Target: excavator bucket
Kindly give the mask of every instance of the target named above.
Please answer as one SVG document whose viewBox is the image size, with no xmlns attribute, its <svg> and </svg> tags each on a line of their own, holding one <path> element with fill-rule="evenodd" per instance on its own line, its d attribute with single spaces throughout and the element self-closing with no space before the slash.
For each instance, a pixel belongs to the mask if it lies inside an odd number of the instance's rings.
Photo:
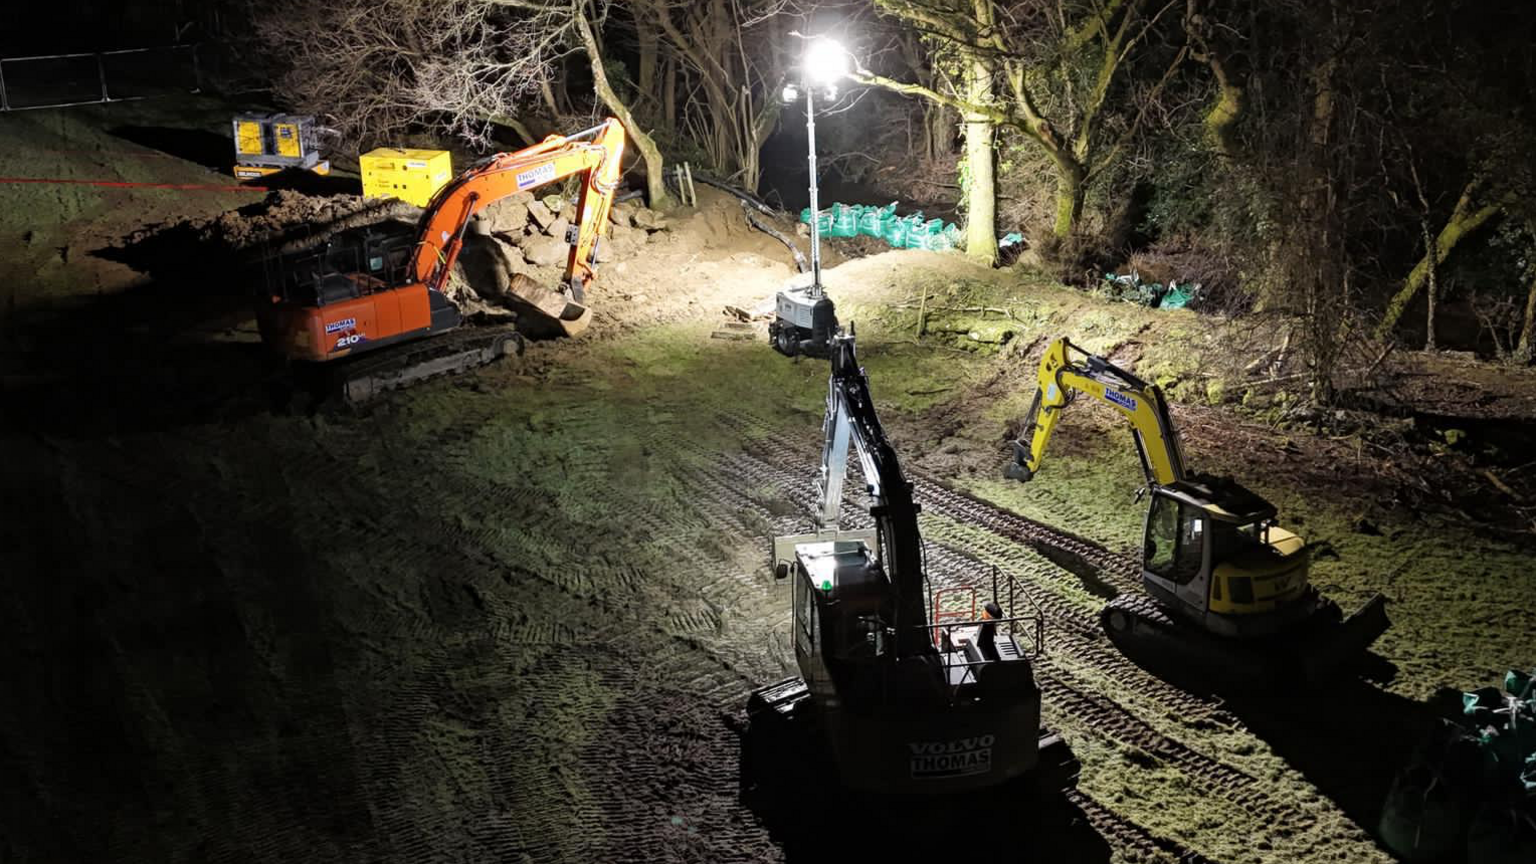
<svg viewBox="0 0 1536 864">
<path fill-rule="evenodd" d="M 563 293 L 549 289 L 522 274 L 516 274 L 512 278 L 508 289 L 514 309 L 518 312 L 518 329 L 528 335 L 538 337 L 561 336 L 574 337 L 585 331 L 591 323 L 592 313 L 590 308 L 573 300 Z"/>
<path fill-rule="evenodd" d="M 1341 673 L 1352 670 L 1365 655 L 1370 645 L 1388 629 L 1390 622 L 1386 613 L 1386 598 L 1378 593 L 1359 609 L 1337 624 L 1328 628 L 1317 638 L 1309 641 L 1302 653 L 1306 682 L 1321 683 L 1337 677 Z"/>
</svg>

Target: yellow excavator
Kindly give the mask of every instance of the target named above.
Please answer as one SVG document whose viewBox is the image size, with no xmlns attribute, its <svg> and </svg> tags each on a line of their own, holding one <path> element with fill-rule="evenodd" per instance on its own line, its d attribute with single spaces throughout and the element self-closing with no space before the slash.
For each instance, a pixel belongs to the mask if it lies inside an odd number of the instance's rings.
<svg viewBox="0 0 1536 864">
<path fill-rule="evenodd" d="M 1227 478 L 1190 472 L 1162 389 L 1062 338 L 1049 345 L 1038 369 L 1038 387 L 1028 416 L 1033 431 L 1013 442 L 1013 459 L 1005 468 L 1006 478 L 1029 482 L 1040 469 L 1047 446 L 1064 410 L 1082 395 L 1109 405 L 1130 422 L 1151 498 L 1145 524 L 1141 581 L 1146 595 L 1117 595 L 1101 612 L 1101 625 L 1121 651 L 1149 666 L 1164 666 L 1219 681 L 1272 684 L 1284 680 L 1319 681 L 1350 669 L 1389 625 L 1380 593 L 1345 619 L 1337 603 L 1322 597 L 1308 579 L 1310 549 L 1299 535 L 1276 525 L 1277 509 L 1260 495 Z"/>
</svg>

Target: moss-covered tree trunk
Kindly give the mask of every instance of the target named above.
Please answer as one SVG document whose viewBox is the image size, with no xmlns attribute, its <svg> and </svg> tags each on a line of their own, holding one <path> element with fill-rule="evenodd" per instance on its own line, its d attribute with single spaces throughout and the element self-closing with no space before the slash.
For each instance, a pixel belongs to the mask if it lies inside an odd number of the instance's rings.
<svg viewBox="0 0 1536 864">
<path fill-rule="evenodd" d="M 1517 361 L 1524 363 L 1529 363 L 1536 358 L 1536 278 L 1534 278 L 1529 289 L 1523 317 L 1523 323 L 1515 354 Z"/>
<path fill-rule="evenodd" d="M 595 89 L 600 99 L 615 115 L 626 128 L 629 139 L 640 153 L 646 169 L 647 196 L 651 207 L 660 210 L 669 209 L 674 205 L 665 185 L 665 164 L 663 156 L 654 141 L 637 122 L 629 106 L 620 99 L 611 84 L 604 69 L 602 52 L 582 6 L 578 3 L 574 8 L 574 22 L 592 71 Z"/>
<path fill-rule="evenodd" d="M 1079 163 L 1067 156 L 1057 156 L 1055 161 L 1057 166 L 1056 215 L 1052 231 L 1057 238 L 1069 237 L 1075 229 L 1082 214 L 1085 195 L 1085 171 Z"/>
<path fill-rule="evenodd" d="M 990 266 L 996 262 L 998 254 L 996 217 L 995 146 L 996 126 L 986 115 L 972 112 L 965 115 L 967 222 L 966 255 L 972 259 Z M 991 63 L 985 57 L 975 56 L 966 66 L 966 101 L 976 105 L 989 105 L 993 100 L 993 71 Z"/>
<path fill-rule="evenodd" d="M 1464 189 L 1450 217 L 1431 246 L 1409 274 L 1402 287 L 1389 303 L 1383 320 L 1375 332 L 1376 338 L 1385 338 L 1396 324 L 1409 304 L 1428 281 L 1432 268 L 1439 262 L 1443 262 L 1460 241 L 1483 226 L 1500 211 L 1502 202 L 1480 206 L 1474 205 L 1472 200 L 1476 190 L 1476 180 Z"/>
</svg>

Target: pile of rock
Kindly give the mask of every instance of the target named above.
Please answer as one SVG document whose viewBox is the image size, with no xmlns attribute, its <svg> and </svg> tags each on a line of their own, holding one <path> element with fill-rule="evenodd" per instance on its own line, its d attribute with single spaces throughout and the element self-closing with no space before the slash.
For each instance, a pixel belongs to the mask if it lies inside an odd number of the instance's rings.
<svg viewBox="0 0 1536 864">
<path fill-rule="evenodd" d="M 484 312 L 493 311 L 465 294 L 468 288 L 479 300 L 505 307 L 513 277 L 521 275 L 554 285 L 550 273 L 539 274 L 540 268 L 563 268 L 571 249 L 566 237 L 576 218 L 576 204 L 555 194 L 539 198 L 528 192 L 520 192 L 489 205 L 469 227 L 457 268 L 463 278 L 448 293 L 463 309 Z M 635 255 L 648 242 L 658 242 L 669 227 L 664 215 L 626 201 L 610 209 L 610 224 L 596 251 L 599 264 Z"/>
<path fill-rule="evenodd" d="M 567 234 L 576 217 L 576 204 L 556 195 L 535 198 L 531 193 L 521 192 L 488 206 L 480 217 L 488 233 L 505 245 L 517 247 L 524 261 L 533 267 L 559 266 L 565 262 L 568 253 Z M 605 240 L 599 244 L 599 263 L 632 254 L 653 235 L 666 230 L 668 226 L 662 214 L 625 202 L 611 208 L 609 231 Z"/>
</svg>

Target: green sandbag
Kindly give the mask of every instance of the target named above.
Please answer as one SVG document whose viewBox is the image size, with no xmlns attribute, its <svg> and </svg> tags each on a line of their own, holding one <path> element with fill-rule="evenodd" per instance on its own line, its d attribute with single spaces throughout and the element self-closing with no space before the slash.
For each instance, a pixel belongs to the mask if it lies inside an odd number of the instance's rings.
<svg viewBox="0 0 1536 864">
<path fill-rule="evenodd" d="M 1504 806 L 1484 805 L 1473 817 L 1468 828 L 1466 848 L 1466 864 L 1522 864 L 1536 860 L 1536 828 L 1532 827 L 1528 816 L 1513 804 Z"/>
<path fill-rule="evenodd" d="M 881 237 L 881 211 L 877 208 L 865 208 L 858 221 L 858 233 L 868 236 Z"/>
<path fill-rule="evenodd" d="M 802 209 L 799 222 L 809 224 L 810 222 L 811 209 L 808 207 Z"/>
<path fill-rule="evenodd" d="M 1536 679 L 1532 675 L 1514 670 L 1506 672 L 1503 686 L 1506 692 L 1517 699 L 1527 699 L 1536 698 Z"/>
<path fill-rule="evenodd" d="M 860 233 L 869 236 L 879 237 L 883 236 L 883 229 L 885 218 L 893 216 L 898 202 L 892 202 L 884 207 L 877 208 L 873 207 L 866 207 L 860 215 L 858 229 Z"/>
<path fill-rule="evenodd" d="M 903 243 L 899 248 L 922 248 L 923 229 L 926 223 L 920 211 L 905 217 L 901 220 L 906 223 L 907 229 Z"/>
<path fill-rule="evenodd" d="M 1403 861 L 1413 864 L 1438 860 L 1450 854 L 1460 845 L 1462 823 L 1465 817 L 1457 800 L 1442 786 L 1435 783 L 1433 772 L 1418 766 L 1396 777 L 1385 801 L 1379 825 L 1379 834 L 1384 844 Z"/>
<path fill-rule="evenodd" d="M 850 238 L 857 235 L 861 207 L 851 207 L 837 202 L 832 208 L 831 226 L 827 236 L 843 238 Z"/>
<path fill-rule="evenodd" d="M 952 244 L 944 229 L 943 219 L 933 219 L 926 223 L 921 230 L 921 248 L 930 251 L 946 251 L 952 248 Z"/>
<path fill-rule="evenodd" d="M 900 218 L 893 218 L 886 221 L 882 233 L 882 237 L 892 248 L 899 249 L 906 248 L 908 238 L 909 224 L 908 220 Z"/>
<path fill-rule="evenodd" d="M 1186 308 L 1196 295 L 1199 285 L 1189 284 L 1180 285 L 1171 283 L 1168 289 L 1163 295 L 1156 308 L 1168 310 Z"/>
</svg>

